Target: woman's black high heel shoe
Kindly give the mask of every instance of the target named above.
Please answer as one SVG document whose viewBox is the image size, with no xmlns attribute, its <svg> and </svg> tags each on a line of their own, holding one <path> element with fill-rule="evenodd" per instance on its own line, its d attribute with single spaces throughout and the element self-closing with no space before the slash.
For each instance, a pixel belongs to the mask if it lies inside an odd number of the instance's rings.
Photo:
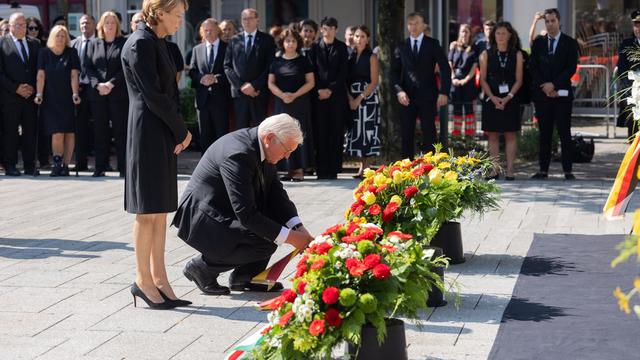
<svg viewBox="0 0 640 360">
<path fill-rule="evenodd" d="M 149 308 L 153 309 L 164 310 L 173 308 L 178 306 L 165 300 L 164 302 L 160 303 L 156 303 L 150 300 L 138 286 L 135 282 L 131 285 L 130 291 L 133 297 L 134 307 L 137 307 L 136 297 L 140 297 L 146 303 Z"/>
<path fill-rule="evenodd" d="M 174 300 L 167 297 L 158 287 L 157 289 L 165 301 L 166 302 L 174 303 L 175 307 L 183 307 L 191 305 L 192 303 L 191 301 L 179 299 Z"/>
</svg>

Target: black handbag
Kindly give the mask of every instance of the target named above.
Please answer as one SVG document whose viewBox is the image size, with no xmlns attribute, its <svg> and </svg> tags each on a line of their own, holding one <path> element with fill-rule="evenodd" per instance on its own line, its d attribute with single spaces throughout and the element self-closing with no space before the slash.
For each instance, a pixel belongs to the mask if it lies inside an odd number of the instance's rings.
<svg viewBox="0 0 640 360">
<path fill-rule="evenodd" d="M 573 138 L 574 146 L 574 157 L 573 162 L 578 163 L 584 163 L 591 162 L 593 158 L 595 150 L 595 145 L 592 137 L 588 143 L 581 135 L 577 135 Z"/>
</svg>

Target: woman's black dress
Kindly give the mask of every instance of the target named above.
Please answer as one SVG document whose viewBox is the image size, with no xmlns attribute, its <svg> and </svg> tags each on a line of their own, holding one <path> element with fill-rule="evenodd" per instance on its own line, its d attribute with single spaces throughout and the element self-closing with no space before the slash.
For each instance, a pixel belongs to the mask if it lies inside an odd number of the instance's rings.
<svg viewBox="0 0 640 360">
<path fill-rule="evenodd" d="M 487 51 L 487 71 L 486 80 L 491 89 L 492 94 L 499 97 L 505 97 L 512 88 L 516 78 L 517 50 L 511 50 L 506 53 L 498 53 L 497 49 L 491 49 Z M 521 127 L 520 116 L 520 104 L 519 97 L 516 96 L 508 102 L 504 110 L 497 110 L 492 102 L 488 98 L 483 101 L 482 114 L 482 130 L 490 132 L 512 132 L 519 131 Z M 507 84 L 509 90 L 505 92 L 506 88 L 503 88 L 503 93 L 500 92 L 500 84 Z"/>
<path fill-rule="evenodd" d="M 314 166 L 312 126 L 311 121 L 311 105 L 310 92 L 307 93 L 295 99 L 292 103 L 286 104 L 279 98 L 275 97 L 275 114 L 286 113 L 299 121 L 302 130 L 304 134 L 304 142 L 289 157 L 286 161 L 288 170 L 305 169 Z M 305 84 L 305 75 L 308 73 L 313 73 L 313 68 L 311 63 L 307 57 L 303 56 L 299 56 L 293 59 L 285 59 L 282 57 L 278 57 L 272 62 L 269 73 L 275 75 L 275 85 L 283 92 L 294 93 Z"/>
<path fill-rule="evenodd" d="M 165 40 L 159 39 L 151 29 L 144 24 L 139 24 L 137 30 L 129 37 L 122 50 L 123 71 L 129 94 L 129 112 L 126 149 L 125 210 L 135 214 L 166 213 L 175 211 L 177 207 L 177 156 L 173 153 L 175 146 L 186 139 L 187 128 L 178 110 L 177 98 L 176 67 L 167 47 Z"/>
<path fill-rule="evenodd" d="M 352 117 L 352 125 L 348 133 L 346 144 L 346 153 L 351 156 L 361 157 L 380 156 L 381 145 L 379 135 L 380 116 L 378 92 L 376 88 L 367 98 L 363 99 L 359 107 L 355 110 L 351 111 Z M 370 65 L 371 57 L 373 54 L 371 50 L 365 49 L 358 59 L 357 52 L 354 51 L 350 56 L 348 62 L 348 89 L 351 95 L 354 99 L 364 92 L 371 81 Z"/>
<path fill-rule="evenodd" d="M 74 110 L 75 106 L 72 99 L 71 76 L 72 69 L 80 71 L 80 61 L 76 50 L 70 47 L 66 47 L 61 55 L 56 55 L 50 48 L 45 48 L 41 49 L 38 55 L 38 70 L 44 70 L 45 74 L 45 84 L 40 114 L 41 118 L 46 130 L 47 134 L 62 133 L 75 133 L 75 119 Z"/>
</svg>

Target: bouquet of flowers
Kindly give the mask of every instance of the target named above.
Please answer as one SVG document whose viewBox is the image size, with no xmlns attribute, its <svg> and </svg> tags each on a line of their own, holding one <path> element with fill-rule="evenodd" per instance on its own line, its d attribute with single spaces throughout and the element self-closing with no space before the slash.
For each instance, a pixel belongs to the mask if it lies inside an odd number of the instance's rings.
<svg viewBox="0 0 640 360">
<path fill-rule="evenodd" d="M 397 231 L 384 234 L 383 229 L 375 225 L 367 223 L 361 217 L 350 222 L 333 226 L 315 239 L 305 251 L 297 265 L 292 288 L 285 291 L 266 305 L 273 311 L 268 315 L 269 325 L 263 332 L 264 337 L 254 349 L 253 356 L 259 359 L 323 359 L 330 355 L 333 348 L 343 340 L 356 344 L 360 343 L 361 327 L 366 323 L 373 324 L 377 330 L 378 340 L 382 342 L 386 333 L 385 318 L 399 315 L 419 322 L 418 310 L 426 308 L 427 293 L 435 286 L 443 288 L 442 280 L 431 269 L 447 265 L 443 257 L 433 259 L 433 250 L 426 249 L 410 235 Z"/>
<path fill-rule="evenodd" d="M 489 159 L 476 157 L 473 151 L 465 156 L 456 156 L 441 151 L 437 146 L 435 154 L 430 152 L 412 161 L 407 159 L 395 162 L 389 166 L 383 166 L 375 171 L 369 169 L 364 172 L 365 178 L 354 192 L 354 202 L 345 214 L 347 219 L 362 217 L 368 222 L 378 224 L 387 232 L 396 230 L 417 235 L 429 242 L 444 222 L 459 218 L 466 209 L 474 213 L 480 213 L 497 207 L 497 196 L 499 189 L 494 181 L 485 182 L 484 177 L 493 165 Z"/>
</svg>

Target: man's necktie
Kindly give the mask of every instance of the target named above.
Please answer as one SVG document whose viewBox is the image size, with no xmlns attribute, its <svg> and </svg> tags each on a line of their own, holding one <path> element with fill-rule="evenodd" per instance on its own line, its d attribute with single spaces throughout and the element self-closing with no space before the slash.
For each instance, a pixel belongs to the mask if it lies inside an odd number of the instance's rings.
<svg viewBox="0 0 640 360">
<path fill-rule="evenodd" d="M 23 39 L 19 39 L 18 41 L 20 45 L 20 50 L 22 57 L 24 63 L 26 64 L 28 60 L 28 54 L 27 54 L 25 46 L 23 42 L 24 41 Z"/>
<path fill-rule="evenodd" d="M 548 52 L 549 55 L 553 55 L 554 51 L 554 48 L 555 38 L 551 37 L 549 37 L 549 41 Z"/>
<path fill-rule="evenodd" d="M 413 45 L 413 56 L 415 60 L 418 56 L 418 41 L 419 40 L 415 39 Z"/>
<path fill-rule="evenodd" d="M 210 45 L 209 46 L 209 50 L 208 67 L 210 72 L 213 71 L 214 55 L 214 45 L 212 44 Z"/>
<path fill-rule="evenodd" d="M 252 42 L 253 35 L 249 34 L 248 37 L 247 45 L 246 46 L 245 53 L 246 57 L 249 57 L 250 51 L 251 53 L 252 45 L 253 45 Z"/>
</svg>

